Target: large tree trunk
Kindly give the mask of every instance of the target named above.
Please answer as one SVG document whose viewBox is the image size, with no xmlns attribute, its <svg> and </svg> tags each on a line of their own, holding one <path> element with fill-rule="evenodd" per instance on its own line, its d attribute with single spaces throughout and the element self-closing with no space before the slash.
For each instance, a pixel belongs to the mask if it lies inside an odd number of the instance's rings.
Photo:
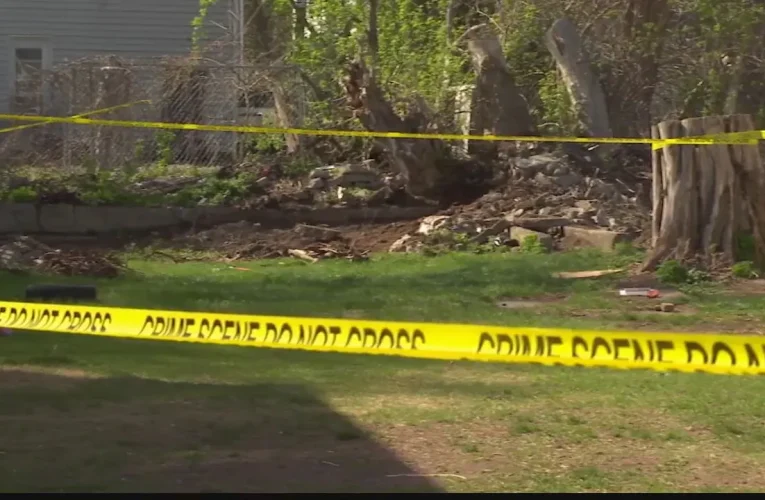
<svg viewBox="0 0 765 500">
<path fill-rule="evenodd" d="M 443 144 L 439 141 L 429 140 L 415 140 L 382 138 L 377 140 L 387 152 L 393 167 L 406 181 L 408 190 L 412 195 L 432 199 L 441 199 L 444 178 L 448 171 L 439 164 L 446 156 Z M 425 129 L 426 123 L 422 113 L 413 112 L 405 119 L 400 118 L 386 99 L 373 77 L 362 62 L 357 61 L 351 64 L 344 82 L 349 105 L 354 114 L 369 131 L 377 131 L 414 133 Z"/>
<path fill-rule="evenodd" d="M 501 135 L 534 135 L 536 130 L 526 102 L 516 85 L 511 71 L 505 58 L 497 35 L 487 24 L 471 27 L 466 33 L 465 37 L 475 70 L 477 74 L 471 113 L 471 128 L 480 134 Z M 491 143 L 482 143 L 487 150 L 494 151 L 497 147 Z"/>
<path fill-rule="evenodd" d="M 550 29 L 546 32 L 545 41 L 546 47 L 555 60 L 569 94 L 577 112 L 580 124 L 590 137 L 612 137 L 612 132 L 608 114 L 605 95 L 600 84 L 592 70 L 589 56 L 586 52 L 579 36 L 575 25 L 569 19 L 563 18 L 554 22 Z"/>
<path fill-rule="evenodd" d="M 760 269 L 765 268 L 765 173 L 757 145 L 682 145 L 665 147 L 654 152 L 653 171 L 653 252 L 643 266 L 645 270 L 652 270 L 663 260 L 671 258 L 684 261 L 700 256 L 712 259 L 721 254 L 729 261 L 735 261 L 741 257 L 737 253 L 737 239 L 742 233 L 753 235 L 755 250 L 755 262 Z M 654 138 L 662 139 L 688 137 L 755 130 L 751 119 L 747 114 L 734 116 L 694 118 L 677 121 L 666 121 L 653 128 Z"/>
</svg>

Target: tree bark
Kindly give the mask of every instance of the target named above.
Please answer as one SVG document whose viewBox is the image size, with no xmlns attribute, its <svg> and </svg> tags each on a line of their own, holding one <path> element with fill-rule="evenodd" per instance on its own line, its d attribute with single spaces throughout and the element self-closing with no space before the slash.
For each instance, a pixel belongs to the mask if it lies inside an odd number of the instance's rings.
<svg viewBox="0 0 765 500">
<path fill-rule="evenodd" d="M 501 135 L 534 135 L 536 130 L 526 102 L 516 85 L 514 78 L 505 58 L 497 34 L 487 25 L 479 25 L 471 28 L 464 34 L 477 77 L 474 90 L 471 114 L 471 128 L 480 134 Z M 496 150 L 496 144 L 483 143 L 487 150 Z"/>
<path fill-rule="evenodd" d="M 765 265 L 765 172 L 757 146 L 743 145 L 684 145 L 666 147 L 653 153 L 653 251 L 642 267 L 650 271 L 667 258 L 686 261 L 699 257 L 715 260 L 721 253 L 727 261 L 734 262 L 741 257 L 737 252 L 737 238 L 742 234 L 750 234 L 754 237 L 755 263 L 762 270 Z M 747 114 L 722 117 L 718 116 L 663 122 L 653 128 L 653 137 L 661 139 L 687 137 L 754 130 L 753 122 Z"/>
<path fill-rule="evenodd" d="M 569 19 L 564 18 L 556 20 L 545 35 L 545 43 L 548 50 L 555 60 L 572 101 L 576 109 L 580 124 L 590 137 L 612 137 L 612 131 L 608 115 L 605 95 L 601 86 L 591 68 L 589 56 L 586 52 L 579 36 L 575 25 Z"/>
<path fill-rule="evenodd" d="M 369 0 L 369 20 L 368 33 L 367 33 L 369 48 L 371 53 L 373 64 L 373 70 L 376 69 L 379 62 L 379 46 L 377 22 L 378 16 L 378 0 Z"/>
<path fill-rule="evenodd" d="M 356 61 L 349 66 L 348 73 L 343 82 L 346 92 L 348 103 L 354 114 L 368 130 L 413 133 L 424 129 L 426 125 L 423 114 L 414 112 L 405 119 L 400 118 L 386 99 L 374 78 L 361 61 Z M 382 138 L 377 140 L 388 153 L 393 167 L 405 180 L 409 191 L 412 195 L 432 199 L 439 199 L 442 193 L 443 181 L 446 175 L 446 169 L 439 168 L 439 162 L 447 156 L 441 141 L 397 139 Z"/>
<path fill-rule="evenodd" d="M 672 10 L 669 0 L 628 0 L 622 24 L 623 28 L 622 39 L 628 43 L 628 50 L 624 56 L 627 63 L 614 88 L 616 92 L 610 97 L 619 101 L 619 105 L 610 106 L 611 126 L 617 135 L 624 136 L 647 132 L 651 125 L 651 109 L 663 56 L 664 48 L 672 19 Z"/>
</svg>

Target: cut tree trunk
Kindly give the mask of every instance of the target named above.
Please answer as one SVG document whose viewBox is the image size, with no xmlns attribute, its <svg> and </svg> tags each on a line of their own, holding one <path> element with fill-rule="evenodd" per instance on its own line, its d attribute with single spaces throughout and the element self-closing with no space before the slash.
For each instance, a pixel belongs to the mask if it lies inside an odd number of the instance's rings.
<svg viewBox="0 0 765 500">
<path fill-rule="evenodd" d="M 753 237 L 755 253 L 752 257 L 758 268 L 765 269 L 765 173 L 757 145 L 678 145 L 653 151 L 653 250 L 643 266 L 643 270 L 652 270 L 665 259 L 688 261 L 701 257 L 710 263 L 722 255 L 725 261 L 734 262 L 745 256 L 737 255 L 737 238 L 745 233 Z M 652 128 L 653 137 L 659 139 L 687 137 L 755 130 L 750 115 L 730 115 L 666 121 Z"/>
<path fill-rule="evenodd" d="M 464 35 L 477 77 L 473 93 L 471 115 L 471 129 L 479 134 L 500 135 L 535 135 L 536 130 L 526 102 L 516 85 L 513 75 L 508 65 L 496 33 L 492 28 L 485 24 L 472 27 Z M 480 148 L 482 152 L 490 153 L 496 151 L 496 143 L 482 142 Z M 471 144 L 469 148 L 476 151 L 475 145 Z"/>
<path fill-rule="evenodd" d="M 413 133 L 426 130 L 426 120 L 423 113 L 413 112 L 405 119 L 399 117 L 385 97 L 374 79 L 362 62 L 356 61 L 350 65 L 347 75 L 343 82 L 345 88 L 349 106 L 365 128 L 371 131 L 383 131 Z M 388 154 L 392 165 L 405 181 L 409 192 L 414 196 L 432 199 L 439 199 L 447 169 L 440 168 L 440 164 L 446 157 L 444 146 L 440 141 L 428 140 L 415 140 L 382 138 L 377 140 Z"/>
<path fill-rule="evenodd" d="M 591 67 L 589 57 L 581 41 L 575 25 L 567 17 L 555 21 L 545 35 L 545 43 L 548 50 L 555 60 L 576 111 L 580 124 L 590 137 L 612 137 L 612 131 L 609 119 L 605 95 Z"/>
</svg>

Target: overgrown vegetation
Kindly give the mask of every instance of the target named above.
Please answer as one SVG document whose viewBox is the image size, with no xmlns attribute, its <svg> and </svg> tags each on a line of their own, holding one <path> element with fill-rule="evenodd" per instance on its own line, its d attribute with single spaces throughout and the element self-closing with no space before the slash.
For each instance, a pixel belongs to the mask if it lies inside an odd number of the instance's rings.
<svg viewBox="0 0 765 500">
<path fill-rule="evenodd" d="M 272 22 L 268 34 L 253 29 L 247 43 L 249 61 L 267 64 L 281 59 L 299 65 L 325 99 L 315 99 L 308 114 L 308 125 L 323 128 L 334 125 L 355 126 L 340 105 L 341 89 L 337 84 L 350 60 L 361 56 L 374 66 L 377 80 L 403 115 L 414 100 L 422 100 L 447 123 L 455 87 L 473 82 L 462 34 L 476 24 L 488 24 L 497 31 L 512 73 L 541 128 L 570 134 L 578 131 L 577 114 L 543 39 L 555 19 L 568 16 L 577 25 L 608 99 L 610 117 L 617 133 L 646 133 L 648 125 L 665 117 L 744 112 L 763 118 L 765 98 L 761 60 L 765 49 L 756 42 L 765 32 L 765 5 L 756 0 L 608 0 L 561 2 L 554 0 L 413 0 L 381 1 L 311 0 L 303 18 L 299 5 L 289 0 L 246 0 L 252 26 Z M 206 15 L 216 0 L 200 0 L 200 15 L 194 20 L 195 40 L 200 41 Z"/>
<path fill-rule="evenodd" d="M 203 171 L 196 167 L 184 168 L 175 166 L 171 171 L 166 163 L 161 162 L 145 168 L 138 168 L 131 170 L 99 171 L 92 173 L 76 173 L 68 175 L 57 175 L 53 172 L 44 175 L 26 174 L 25 184 L 17 187 L 0 186 L 0 201 L 16 203 L 38 203 L 46 200 L 82 203 L 87 205 L 162 206 L 192 207 L 202 205 L 225 205 L 239 202 L 258 192 L 254 186 L 255 174 L 244 172 L 225 178 L 217 178 L 214 170 Z M 167 192 L 151 187 L 151 182 L 168 184 L 179 183 L 177 188 Z"/>
</svg>

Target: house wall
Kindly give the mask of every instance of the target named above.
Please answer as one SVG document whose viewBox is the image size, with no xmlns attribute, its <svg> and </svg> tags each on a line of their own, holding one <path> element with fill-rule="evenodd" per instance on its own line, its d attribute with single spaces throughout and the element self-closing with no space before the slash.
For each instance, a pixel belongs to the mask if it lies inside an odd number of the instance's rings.
<svg viewBox="0 0 765 500">
<path fill-rule="evenodd" d="M 114 55 L 133 60 L 185 55 L 191 50 L 192 19 L 198 14 L 199 2 L 195 0 L 0 0 L 0 113 L 8 113 L 14 75 L 14 50 L 19 46 L 40 44 L 44 49 L 44 63 L 48 69 L 69 61 L 102 55 Z M 221 41 L 231 34 L 230 28 L 232 21 L 229 12 L 235 0 L 219 0 L 218 4 L 209 10 L 206 32 L 208 41 Z"/>
</svg>

